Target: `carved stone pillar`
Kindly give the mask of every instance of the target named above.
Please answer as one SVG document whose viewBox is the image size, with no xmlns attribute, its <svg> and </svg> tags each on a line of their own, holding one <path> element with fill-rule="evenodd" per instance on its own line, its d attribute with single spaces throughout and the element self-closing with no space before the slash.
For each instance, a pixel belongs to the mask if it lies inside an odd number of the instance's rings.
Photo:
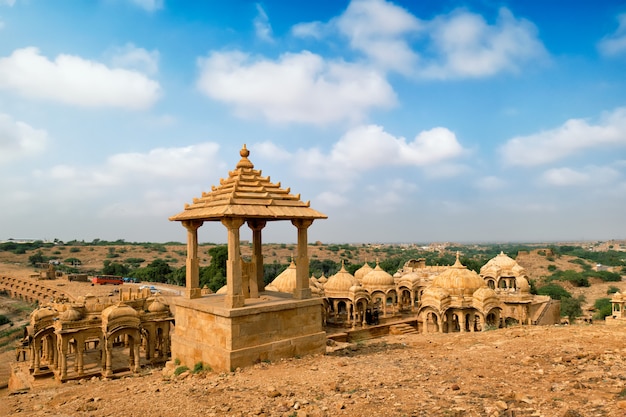
<svg viewBox="0 0 626 417">
<path fill-rule="evenodd" d="M 297 227 L 298 231 L 296 267 L 296 288 L 294 291 L 294 298 L 299 299 L 304 299 L 311 298 L 311 290 L 309 286 L 309 268 L 308 247 L 307 230 L 314 221 L 310 219 L 292 219 L 292 224 Z"/>
<path fill-rule="evenodd" d="M 65 337 L 61 336 L 60 341 L 60 372 L 61 380 L 65 379 L 67 376 L 67 364 L 68 344 L 66 339 L 65 341 Z"/>
<path fill-rule="evenodd" d="M 231 308 L 238 308 L 245 306 L 245 297 L 243 292 L 242 279 L 240 245 L 240 228 L 244 221 L 242 218 L 224 218 L 221 223 L 228 228 L 228 249 L 227 272 L 227 292 L 225 300 L 226 307 Z"/>
<path fill-rule="evenodd" d="M 81 339 L 77 341 L 76 350 L 75 357 L 76 355 L 77 369 L 78 375 L 83 375 L 84 371 L 84 341 L 81 337 Z"/>
<path fill-rule="evenodd" d="M 133 366 L 131 369 L 133 373 L 138 373 L 140 370 L 140 336 L 138 333 L 137 338 L 133 338 L 133 341 L 131 353 L 133 356 Z"/>
<path fill-rule="evenodd" d="M 38 373 L 40 370 L 41 351 L 40 353 L 42 343 L 41 338 L 37 338 L 35 339 L 34 340 L 34 351 L 33 349 L 34 356 L 33 365 L 34 373 Z"/>
<path fill-rule="evenodd" d="M 185 296 L 189 299 L 197 298 L 201 297 L 201 290 L 199 284 L 199 269 L 198 246 L 198 241 L 197 230 L 203 223 L 203 221 L 197 220 L 187 220 L 182 222 L 183 226 L 187 229 L 187 248 L 186 271 L 186 285 Z"/>
<path fill-rule="evenodd" d="M 105 365 L 104 376 L 107 377 L 111 375 L 112 375 L 112 342 L 114 341 L 107 339 L 105 343 Z"/>
<path fill-rule="evenodd" d="M 259 298 L 259 293 L 265 290 L 262 247 L 262 230 L 266 225 L 266 221 L 260 220 L 248 220 L 247 223 L 253 234 L 252 236 L 253 248 L 252 262 L 255 267 L 256 277 L 251 277 L 249 285 L 251 298 Z"/>
</svg>

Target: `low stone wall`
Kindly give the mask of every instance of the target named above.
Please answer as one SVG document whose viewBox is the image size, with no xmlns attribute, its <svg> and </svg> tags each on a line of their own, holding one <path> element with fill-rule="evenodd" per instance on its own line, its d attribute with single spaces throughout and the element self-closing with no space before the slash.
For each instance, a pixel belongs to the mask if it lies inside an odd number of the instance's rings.
<svg viewBox="0 0 626 417">
<path fill-rule="evenodd" d="M 0 291 L 6 291 L 10 297 L 32 303 L 39 302 L 46 302 L 53 298 L 61 298 L 72 299 L 73 297 L 63 291 L 55 288 L 51 288 L 33 279 L 17 278 L 4 276 L 0 276 Z"/>
</svg>

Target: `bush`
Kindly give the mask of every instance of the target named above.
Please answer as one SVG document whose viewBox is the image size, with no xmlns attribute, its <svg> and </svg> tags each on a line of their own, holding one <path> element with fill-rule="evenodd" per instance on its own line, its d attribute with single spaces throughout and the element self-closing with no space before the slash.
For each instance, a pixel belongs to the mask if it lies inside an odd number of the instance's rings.
<svg viewBox="0 0 626 417">
<path fill-rule="evenodd" d="M 553 272 L 557 270 L 557 269 L 556 265 L 550 265 L 547 267 L 548 271 Z"/>
<path fill-rule="evenodd" d="M 588 277 L 593 277 L 600 278 L 602 281 L 607 282 L 620 282 L 621 278 L 620 274 L 612 272 L 606 271 L 591 271 L 586 273 Z"/>
<path fill-rule="evenodd" d="M 579 298 L 567 297 L 561 298 L 561 316 L 567 316 L 571 322 L 576 318 L 582 315 L 582 303 L 585 301 L 584 296 L 577 297 Z"/>
<path fill-rule="evenodd" d="M 612 306 L 610 298 L 599 298 L 594 302 L 594 306 L 597 312 L 594 314 L 594 318 L 599 319 L 603 319 L 608 316 L 612 314 Z"/>
<path fill-rule="evenodd" d="M 186 366 L 179 366 L 175 369 L 174 374 L 176 377 L 184 372 L 188 371 L 190 369 Z"/>
<path fill-rule="evenodd" d="M 571 282 L 574 286 L 581 287 L 589 287 L 590 285 L 587 274 L 570 270 L 564 271 L 555 271 L 552 275 L 547 278 L 547 282 L 554 281 L 554 280 L 561 281 L 567 281 Z"/>
<path fill-rule="evenodd" d="M 210 371 L 208 372 L 212 371 L 212 369 L 210 365 L 206 364 L 206 365 L 202 363 L 204 362 L 199 362 L 194 365 L 192 372 L 192 373 L 196 374 L 201 372 Z"/>
<path fill-rule="evenodd" d="M 0 325 L 4 325 L 5 324 L 10 323 L 10 322 L 9 318 L 3 315 L 0 315 Z"/>
<path fill-rule="evenodd" d="M 571 298 L 571 294 L 566 290 L 558 284 L 551 283 L 537 289 L 537 295 L 547 295 L 556 300 L 561 300 L 564 298 Z"/>
<path fill-rule="evenodd" d="M 610 295 L 619 292 L 619 288 L 618 288 L 614 286 L 609 286 L 609 288 L 607 290 L 607 295 Z"/>
</svg>

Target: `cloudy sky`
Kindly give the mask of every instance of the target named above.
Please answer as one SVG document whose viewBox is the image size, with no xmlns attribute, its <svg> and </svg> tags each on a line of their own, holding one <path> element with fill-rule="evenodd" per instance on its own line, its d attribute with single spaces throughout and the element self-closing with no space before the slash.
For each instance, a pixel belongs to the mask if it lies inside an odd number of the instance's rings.
<svg viewBox="0 0 626 417">
<path fill-rule="evenodd" d="M 0 0 L 0 239 L 25 238 L 73 240 L 186 241 L 185 228 L 167 219 L 234 169 L 245 142 L 255 167 L 330 217 L 312 224 L 309 241 L 337 242 L 530 241 L 626 238 L 626 4 L 622 1 L 589 2 L 384 0 L 255 1 L 92 0 Z M 264 232 L 264 242 L 295 242 L 295 230 L 288 222 L 269 225 Z M 201 242 L 223 242 L 227 238 L 223 226 L 211 223 L 200 230 Z M 244 226 L 241 238 L 250 236 Z"/>
</svg>

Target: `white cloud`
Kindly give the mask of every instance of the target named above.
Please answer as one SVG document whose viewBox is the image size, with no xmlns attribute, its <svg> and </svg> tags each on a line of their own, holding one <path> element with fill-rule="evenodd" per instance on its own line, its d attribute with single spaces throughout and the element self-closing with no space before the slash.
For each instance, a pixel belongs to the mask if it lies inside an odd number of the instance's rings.
<svg viewBox="0 0 626 417">
<path fill-rule="evenodd" d="M 354 0 L 349 5 L 347 9 L 335 22 L 340 32 L 347 36 L 350 40 L 350 44 L 353 48 L 362 52 L 378 65 L 405 73 L 410 72 L 412 67 L 416 64 L 418 58 L 404 37 L 418 31 L 422 26 L 420 21 L 404 9 L 389 2 L 381 0 Z"/>
<path fill-rule="evenodd" d="M 601 54 L 608 56 L 615 56 L 626 52 L 626 13 L 617 16 L 618 23 L 618 27 L 614 33 L 603 38 L 597 45 Z"/>
<path fill-rule="evenodd" d="M 109 157 L 103 165 L 73 166 L 65 164 L 52 167 L 49 172 L 38 172 L 37 177 L 49 177 L 56 180 L 65 181 L 75 187 L 91 188 L 117 186 L 128 186 L 140 184 L 171 182 L 177 182 L 181 180 L 198 180 L 198 175 L 207 176 L 207 167 L 212 167 L 216 175 L 222 173 L 225 165 L 219 161 L 218 154 L 219 145 L 215 143 L 204 143 L 178 148 L 156 148 L 144 153 L 137 152 L 116 154 Z"/>
<path fill-rule="evenodd" d="M 268 141 L 255 144 L 253 148 L 255 155 L 259 155 L 260 157 L 265 158 L 276 161 L 285 161 L 291 159 L 291 154 L 285 150 L 277 146 L 271 142 Z"/>
<path fill-rule="evenodd" d="M 441 79 L 491 76 L 502 71 L 517 71 L 522 63 L 535 59 L 540 59 L 548 55 L 538 37 L 536 28 L 532 23 L 524 19 L 516 19 L 508 9 L 502 8 L 494 25 L 489 25 L 482 16 L 464 11 L 458 11 L 445 16 L 439 16 L 429 23 L 429 34 L 432 40 L 433 56 L 423 60 L 417 73 L 423 77 Z"/>
<path fill-rule="evenodd" d="M 501 189 L 506 186 L 507 182 L 495 176 L 487 176 L 479 179 L 473 184 L 477 188 L 485 190 L 496 190 Z"/>
<path fill-rule="evenodd" d="M 304 38 L 308 38 L 321 39 L 324 34 L 326 26 L 322 22 L 316 21 L 314 22 L 310 22 L 300 23 L 295 25 L 291 28 L 291 32 L 293 36 Z"/>
<path fill-rule="evenodd" d="M 160 88 L 158 83 L 137 72 L 123 69 L 111 69 L 98 62 L 87 60 L 77 56 L 60 54 L 53 62 L 41 55 L 37 48 L 28 47 L 16 50 L 8 57 L 0 58 L 0 88 L 14 91 L 25 97 L 51 100 L 73 105 L 92 107 L 118 107 L 132 109 L 143 109 L 151 106 L 159 98 Z"/>
<path fill-rule="evenodd" d="M 535 59 L 544 59 L 548 54 L 539 38 L 535 25 L 524 19 L 518 19 L 506 8 L 501 8 L 494 24 L 490 24 L 480 15 L 461 9 L 436 17 L 429 21 L 421 20 L 404 9 L 385 0 L 353 0 L 342 15 L 326 23 L 314 22 L 297 24 L 291 29 L 294 36 L 320 39 L 324 36 L 337 32 L 347 37 L 351 48 L 361 52 L 369 59 L 368 65 L 373 65 L 380 69 L 396 71 L 419 78 L 438 79 L 471 78 L 488 77 L 504 71 L 516 72 L 524 64 Z"/>
<path fill-rule="evenodd" d="M 158 50 L 148 51 L 146 49 L 137 47 L 132 43 L 128 43 L 121 47 L 115 47 L 110 49 L 107 54 L 111 56 L 111 65 L 117 68 L 122 68 L 130 70 L 136 70 L 146 74 L 153 75 L 157 73 L 160 54 Z"/>
<path fill-rule="evenodd" d="M 381 126 L 373 125 L 355 127 L 347 132 L 333 148 L 331 156 L 332 160 L 341 164 L 347 169 L 364 170 L 390 165 L 403 166 L 426 166 L 460 156 L 464 149 L 458 142 L 454 133 L 445 128 L 437 127 L 427 131 L 420 132 L 410 143 L 403 137 L 396 137 L 384 131 Z"/>
<path fill-rule="evenodd" d="M 386 132 L 381 126 L 373 125 L 357 126 L 345 133 L 327 154 L 316 148 L 300 149 L 290 159 L 297 161 L 296 174 L 306 178 L 323 178 L 333 180 L 333 187 L 339 188 L 343 187 L 361 173 L 385 167 L 420 167 L 427 171 L 436 166 L 442 165 L 462 155 L 465 151 L 456 138 L 454 133 L 445 128 L 438 127 L 427 131 L 420 132 L 410 143 L 404 137 L 396 137 Z"/>
<path fill-rule="evenodd" d="M 558 128 L 526 136 L 515 137 L 507 142 L 500 150 L 506 164 L 521 166 L 534 166 L 556 161 L 586 149 L 603 148 L 626 145 L 626 108 L 618 108 L 612 112 L 604 114 L 596 125 L 582 119 L 570 119 Z"/>
<path fill-rule="evenodd" d="M 360 204 L 363 209 L 377 213 L 389 213 L 394 211 L 405 204 L 410 199 L 410 195 L 417 189 L 416 185 L 401 178 L 396 178 L 379 185 L 370 184 L 367 188 L 367 192 L 363 194 L 359 197 L 367 199 Z"/>
<path fill-rule="evenodd" d="M 345 120 L 360 120 L 370 108 L 393 106 L 395 102 L 395 95 L 390 85 L 379 73 L 363 67 L 339 61 L 326 61 L 320 56 L 306 51 L 295 54 L 289 53 L 281 55 L 276 61 L 263 58 L 254 58 L 242 52 L 213 52 L 206 58 L 199 59 L 200 74 L 197 85 L 202 92 L 213 99 L 234 105 L 238 114 L 243 117 L 251 117 L 259 114 L 274 122 L 295 122 L 317 124 L 323 124 Z"/>
<path fill-rule="evenodd" d="M 265 11 L 261 5 L 257 3 L 256 6 L 257 11 L 257 15 L 253 21 L 255 29 L 256 36 L 261 40 L 267 42 L 273 42 L 272 34 L 272 30 L 267 13 Z"/>
<path fill-rule="evenodd" d="M 587 166 L 582 170 L 576 170 L 566 167 L 549 169 L 542 175 L 542 179 L 547 185 L 558 186 L 599 186 L 609 184 L 620 178 L 620 172 L 610 167 Z"/>
<path fill-rule="evenodd" d="M 316 205 L 319 205 L 321 207 L 342 207 L 350 205 L 350 201 L 344 194 L 337 192 L 329 191 L 325 191 L 317 195 L 315 199 Z"/>
<path fill-rule="evenodd" d="M 0 163 L 4 163 L 10 161 L 42 153 L 46 149 L 48 142 L 48 135 L 46 131 L 34 128 L 23 122 L 14 120 L 11 116 L 0 113 Z"/>
<path fill-rule="evenodd" d="M 153 12 L 162 9 L 164 5 L 164 0 L 130 0 L 132 4 L 133 4 L 149 12 Z"/>
</svg>

